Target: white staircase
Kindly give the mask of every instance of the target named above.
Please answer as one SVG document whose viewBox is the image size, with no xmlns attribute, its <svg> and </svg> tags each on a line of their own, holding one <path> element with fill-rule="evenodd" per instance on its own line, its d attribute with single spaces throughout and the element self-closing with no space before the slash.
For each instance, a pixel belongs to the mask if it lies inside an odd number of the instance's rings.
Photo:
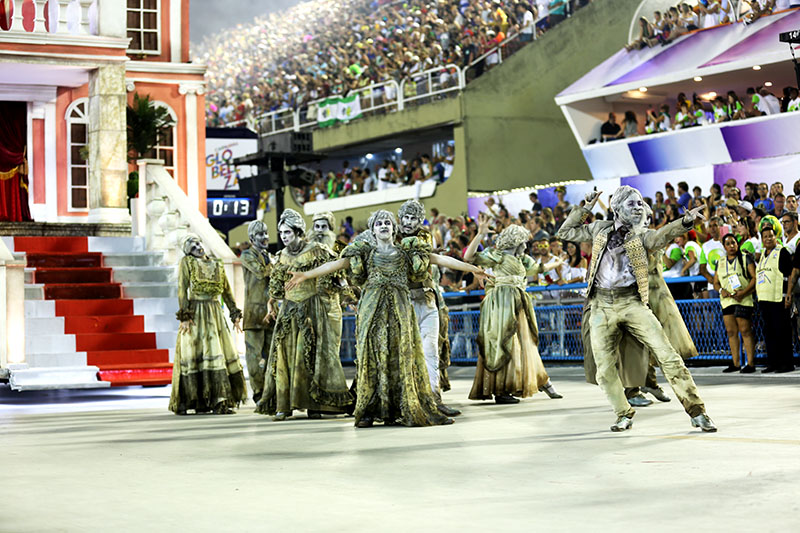
<svg viewBox="0 0 800 533">
<path fill-rule="evenodd" d="M 22 390 L 101 388 L 108 387 L 110 383 L 98 380 L 98 367 L 87 365 L 87 354 L 76 350 L 76 335 L 64 333 L 64 317 L 56 317 L 55 300 L 44 300 L 44 285 L 33 283 L 35 268 L 25 268 L 25 363 L 8 366 L 9 383 L 13 390 Z M 177 293 L 177 265 L 163 265 L 164 253 L 145 251 L 143 237 L 88 237 L 89 252 L 103 252 L 104 266 L 112 268 L 112 280 L 122 285 L 123 298 L 133 300 L 134 314 L 144 316 L 145 330 L 156 334 L 157 349 L 168 349 L 173 361 L 178 325 L 175 315 L 178 308 Z M 16 258 L 24 259 L 26 254 L 15 252 L 13 237 L 2 237 L 4 243 Z"/>
</svg>

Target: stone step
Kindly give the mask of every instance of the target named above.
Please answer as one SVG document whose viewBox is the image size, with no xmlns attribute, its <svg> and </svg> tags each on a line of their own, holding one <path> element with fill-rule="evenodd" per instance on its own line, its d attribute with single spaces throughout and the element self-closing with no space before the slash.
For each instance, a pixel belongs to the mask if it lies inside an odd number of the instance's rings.
<svg viewBox="0 0 800 533">
<path fill-rule="evenodd" d="M 61 334 L 64 333 L 65 319 L 62 317 L 45 317 L 37 316 L 35 317 L 26 317 L 25 323 L 26 337 L 33 335 L 39 335 L 45 332 L 51 335 Z"/>
<path fill-rule="evenodd" d="M 161 266 L 163 261 L 163 252 L 133 252 L 131 253 L 112 253 L 104 254 L 103 266 L 111 267 L 150 266 Z"/>
<path fill-rule="evenodd" d="M 26 322 L 29 318 L 41 318 L 54 317 L 56 316 L 55 309 L 55 300 L 28 300 L 24 301 Z"/>
<path fill-rule="evenodd" d="M 178 310 L 179 306 L 177 296 L 172 297 L 161 297 L 137 298 L 133 300 L 134 310 L 134 314 L 145 316 L 145 328 L 149 331 L 148 318 L 151 315 L 170 315 L 176 323 L 175 314 Z"/>
<path fill-rule="evenodd" d="M 24 282 L 26 285 L 30 284 L 34 284 L 34 273 L 36 269 L 34 268 L 30 268 L 26 267 L 24 270 Z"/>
<path fill-rule="evenodd" d="M 145 252 L 145 239 L 142 237 L 88 237 L 88 249 L 90 252 L 115 253 L 122 253 L 124 254 L 138 252 Z"/>
<path fill-rule="evenodd" d="M 9 384 L 12 390 L 18 391 L 35 390 L 105 388 L 111 385 L 107 382 L 100 382 L 97 376 L 99 369 L 95 366 L 82 366 L 35 368 L 19 368 L 20 364 L 9 370 Z"/>
<path fill-rule="evenodd" d="M 113 278 L 114 282 L 126 284 L 129 282 L 151 282 L 170 283 L 177 284 L 177 272 L 176 268 L 167 266 L 115 266 L 113 269 Z"/>
<path fill-rule="evenodd" d="M 177 335 L 178 335 L 177 331 L 172 332 L 166 331 L 156 332 L 156 344 L 158 349 L 166 349 L 174 351 L 176 345 Z"/>
<path fill-rule="evenodd" d="M 164 298 L 177 297 L 178 288 L 176 283 L 139 282 L 130 282 L 122 284 L 122 290 L 123 298 L 129 299 L 148 298 Z"/>
<path fill-rule="evenodd" d="M 179 326 L 179 323 L 174 313 L 167 314 L 144 314 L 145 331 L 162 332 L 176 332 Z"/>
<path fill-rule="evenodd" d="M 67 334 L 53 334 L 49 335 L 40 333 L 35 335 L 26 335 L 25 341 L 26 349 L 26 354 L 55 353 L 67 353 L 77 351 L 75 335 Z"/>
<path fill-rule="evenodd" d="M 25 294 L 25 300 L 44 300 L 44 284 L 26 284 L 24 288 Z"/>
<path fill-rule="evenodd" d="M 34 368 L 64 367 L 81 366 L 87 365 L 87 352 L 71 352 L 69 353 L 44 353 L 26 354 L 26 361 L 29 367 Z"/>
</svg>

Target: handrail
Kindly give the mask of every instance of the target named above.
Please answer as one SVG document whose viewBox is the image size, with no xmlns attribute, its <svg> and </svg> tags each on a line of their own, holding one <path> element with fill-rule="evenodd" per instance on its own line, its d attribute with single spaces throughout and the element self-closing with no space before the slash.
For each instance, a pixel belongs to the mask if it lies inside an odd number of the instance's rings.
<svg viewBox="0 0 800 533">
<path fill-rule="evenodd" d="M 559 291 L 578 290 L 587 288 L 587 283 L 573 283 L 562 285 L 548 285 L 544 286 L 534 285 L 526 287 L 526 292 L 536 292 Z M 702 276 L 685 276 L 687 277 L 664 278 L 664 280 L 667 284 L 697 282 L 707 282 L 706 278 Z M 476 291 L 464 292 L 459 291 L 455 292 L 445 292 L 441 295 L 445 298 L 461 298 L 469 296 L 485 296 L 485 290 L 474 290 Z"/>
<path fill-rule="evenodd" d="M 401 81 L 399 94 L 404 103 L 411 102 L 419 99 L 432 97 L 438 94 L 462 90 L 463 86 L 462 82 L 463 78 L 457 65 L 451 63 L 445 65 L 429 69 L 413 74 Z M 450 71 L 455 71 L 457 78 L 457 84 L 443 89 L 431 90 L 434 84 L 434 74 L 440 74 L 443 70 Z M 417 80 L 427 78 L 427 83 L 428 91 L 423 93 L 412 96 L 406 97 L 405 92 L 406 82 L 418 83 Z"/>
</svg>

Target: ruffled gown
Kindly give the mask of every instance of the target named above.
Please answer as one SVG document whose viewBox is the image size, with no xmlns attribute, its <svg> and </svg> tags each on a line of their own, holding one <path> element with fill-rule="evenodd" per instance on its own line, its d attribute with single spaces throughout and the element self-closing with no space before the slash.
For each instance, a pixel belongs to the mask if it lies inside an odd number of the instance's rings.
<svg viewBox="0 0 800 533">
<path fill-rule="evenodd" d="M 178 296 L 179 302 L 178 321 L 193 320 L 194 324 L 189 331 L 178 333 L 173 370 L 171 395 L 169 409 L 175 413 L 192 409 L 198 412 L 208 412 L 221 403 L 228 408 L 236 407 L 247 398 L 246 384 L 242 366 L 220 304 L 220 296 L 230 312 L 231 321 L 242 317 L 242 313 L 236 306 L 232 292 L 221 261 L 212 259 L 202 260 L 192 256 L 185 256 L 180 262 Z"/>
<path fill-rule="evenodd" d="M 541 266 L 525 255 L 517 257 L 491 248 L 476 255 L 472 263 L 485 268 L 491 268 L 495 276 L 494 281 L 487 284 L 485 297 L 480 307 L 480 322 L 478 338 L 479 355 L 475 376 L 469 398 L 475 400 L 491 399 L 495 395 L 531 396 L 550 381 L 538 350 L 538 329 L 532 299 L 526 291 L 526 276 L 541 273 Z"/>
<path fill-rule="evenodd" d="M 428 274 L 430 247 L 413 236 L 405 239 L 390 253 L 381 253 L 369 242 L 359 241 L 347 246 L 341 256 L 350 260 L 350 274 L 352 279 L 363 287 L 358 307 L 356 330 L 357 344 L 357 397 L 354 415 L 357 423 L 363 418 L 379 419 L 387 423 L 398 423 L 408 426 L 426 426 L 446 423 L 447 418 L 438 412 L 430 384 L 418 326 L 410 299 L 409 282 L 419 282 Z"/>
<path fill-rule="evenodd" d="M 279 412 L 288 413 L 295 409 L 321 411 L 329 413 L 344 413 L 348 406 L 352 405 L 353 399 L 348 389 L 339 354 L 342 328 L 342 313 L 339 298 L 342 277 L 339 273 L 305 281 L 288 292 L 283 288 L 291 276 L 289 272 L 301 272 L 308 271 L 336 258 L 336 254 L 325 245 L 310 241 L 298 255 L 290 255 L 285 249 L 280 251 L 273 268 L 270 280 L 270 297 L 283 300 L 273 331 L 273 338 L 265 374 L 263 395 L 256 408 L 256 413 L 273 415 Z"/>
</svg>

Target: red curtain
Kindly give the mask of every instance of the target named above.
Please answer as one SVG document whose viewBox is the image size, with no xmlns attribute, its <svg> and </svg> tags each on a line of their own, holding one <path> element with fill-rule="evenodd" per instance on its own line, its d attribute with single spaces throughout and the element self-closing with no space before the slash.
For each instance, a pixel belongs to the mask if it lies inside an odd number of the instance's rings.
<svg viewBox="0 0 800 533">
<path fill-rule="evenodd" d="M 32 221 L 28 204 L 28 182 L 26 158 L 27 130 L 27 104 L 23 102 L 10 102 L 0 101 L 0 221 Z"/>
</svg>

